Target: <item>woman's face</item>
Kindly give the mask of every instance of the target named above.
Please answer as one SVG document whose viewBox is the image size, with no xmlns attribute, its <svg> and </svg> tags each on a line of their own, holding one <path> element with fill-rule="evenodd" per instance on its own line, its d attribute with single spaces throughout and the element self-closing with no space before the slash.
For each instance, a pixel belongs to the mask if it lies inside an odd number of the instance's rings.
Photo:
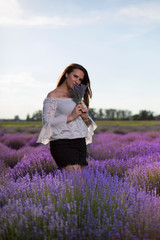
<svg viewBox="0 0 160 240">
<path fill-rule="evenodd" d="M 66 73 L 66 81 L 69 87 L 72 87 L 76 85 L 81 83 L 84 77 L 84 75 L 83 71 L 82 71 L 79 69 L 74 69 L 71 73 L 67 74 L 69 73 Z"/>
</svg>

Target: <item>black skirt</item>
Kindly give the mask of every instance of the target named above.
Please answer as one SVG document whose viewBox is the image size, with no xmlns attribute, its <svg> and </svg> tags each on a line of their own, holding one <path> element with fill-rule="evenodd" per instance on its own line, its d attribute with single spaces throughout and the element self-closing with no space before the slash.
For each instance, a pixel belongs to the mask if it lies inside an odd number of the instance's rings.
<svg viewBox="0 0 160 240">
<path fill-rule="evenodd" d="M 77 164 L 83 166 L 87 166 L 88 164 L 86 160 L 86 156 L 87 150 L 86 145 L 85 138 L 79 138 L 75 139 L 63 139 L 55 140 L 50 142 L 50 150 L 51 154 L 55 161 L 59 169 L 67 166 L 70 165 L 75 165 Z"/>
</svg>

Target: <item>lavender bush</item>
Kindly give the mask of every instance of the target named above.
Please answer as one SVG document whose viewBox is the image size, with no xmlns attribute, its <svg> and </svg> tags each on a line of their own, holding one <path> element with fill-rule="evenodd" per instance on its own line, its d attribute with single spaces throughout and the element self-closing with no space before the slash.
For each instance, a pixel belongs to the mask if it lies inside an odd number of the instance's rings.
<svg viewBox="0 0 160 240">
<path fill-rule="evenodd" d="M 28 173 L 29 173 L 31 177 L 35 172 L 38 172 L 41 176 L 43 173 L 47 173 L 55 171 L 56 165 L 49 151 L 48 150 L 47 152 L 45 147 L 39 147 L 39 148 L 29 154 L 28 155 L 26 151 L 26 155 L 24 155 L 20 162 L 18 162 L 11 172 L 12 177 L 16 180 L 18 177 L 22 177 L 26 175 Z"/>
<path fill-rule="evenodd" d="M 93 142 L 88 149 L 89 154 L 88 159 L 89 166 L 80 173 L 62 171 L 56 170 L 56 166 L 54 161 L 49 152 L 49 147 L 35 144 L 36 135 L 21 135 L 21 139 L 25 139 L 23 147 L 16 149 L 12 149 L 13 145 L 8 144 L 12 138 L 9 134 L 5 134 L 0 137 L 0 217 L 0 239 L 48 239 L 64 239 L 68 240 L 85 239 L 109 239 L 114 240 L 122 239 L 126 240 L 135 239 L 159 239 L 160 231 L 160 189 L 159 185 L 160 167 L 160 132 L 138 132 L 120 135 L 122 134 L 110 133 L 101 133 L 96 135 Z"/>
<path fill-rule="evenodd" d="M 1 135 L 0 141 L 1 139 L 1 142 L 5 144 L 7 146 L 13 149 L 19 149 L 24 146 L 25 146 L 25 144 L 34 136 L 27 134 L 29 135 L 17 134 L 6 134 L 2 136 Z"/>
<path fill-rule="evenodd" d="M 57 172 L 55 176 L 51 174 L 41 177 L 36 174 L 31 181 L 29 175 L 23 178 L 19 178 L 17 182 L 11 181 L 9 186 L 1 189 L 2 194 L 1 198 L 1 208 L 0 213 L 2 217 L 0 220 L 1 226 L 0 235 L 3 240 L 9 236 L 11 240 L 18 235 L 20 239 L 107 239 L 135 239 L 136 236 L 139 239 L 148 238 L 155 235 L 154 230 L 156 229 L 159 234 L 158 223 L 160 219 L 160 203 L 158 199 L 143 192 L 138 192 L 116 177 L 107 176 L 98 171 L 84 170 L 82 174 L 78 173 L 73 173 Z M 152 207 L 157 206 L 157 210 Z"/>
</svg>

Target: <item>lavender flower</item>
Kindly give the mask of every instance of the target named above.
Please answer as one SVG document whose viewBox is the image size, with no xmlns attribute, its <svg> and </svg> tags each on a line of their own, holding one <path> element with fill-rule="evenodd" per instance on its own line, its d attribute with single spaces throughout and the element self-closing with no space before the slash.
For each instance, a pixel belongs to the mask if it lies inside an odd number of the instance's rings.
<svg viewBox="0 0 160 240">
<path fill-rule="evenodd" d="M 79 84 L 75 85 L 75 86 L 71 88 L 71 91 L 74 95 L 76 99 L 77 104 L 80 104 L 82 100 L 83 96 L 84 98 L 85 91 L 87 87 L 86 85 L 82 84 Z"/>
</svg>

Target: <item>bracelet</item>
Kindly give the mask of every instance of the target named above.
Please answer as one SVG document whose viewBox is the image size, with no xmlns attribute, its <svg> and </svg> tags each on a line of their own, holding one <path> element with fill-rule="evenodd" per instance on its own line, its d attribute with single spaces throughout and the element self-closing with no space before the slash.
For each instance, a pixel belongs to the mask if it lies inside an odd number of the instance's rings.
<svg viewBox="0 0 160 240">
<path fill-rule="evenodd" d="M 83 120 L 87 126 L 88 128 L 91 124 L 91 121 L 89 117 L 87 119 L 83 119 Z"/>
<path fill-rule="evenodd" d="M 84 122 L 88 122 L 89 120 L 89 118 L 85 119 L 83 119 Z"/>
</svg>

